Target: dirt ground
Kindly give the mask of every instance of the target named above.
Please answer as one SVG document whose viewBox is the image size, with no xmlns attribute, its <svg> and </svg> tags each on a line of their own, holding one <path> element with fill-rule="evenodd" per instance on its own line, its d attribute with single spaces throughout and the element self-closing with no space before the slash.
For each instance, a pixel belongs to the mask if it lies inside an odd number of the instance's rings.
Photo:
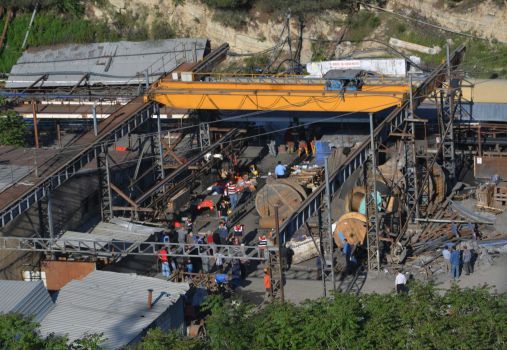
<svg viewBox="0 0 507 350">
<path fill-rule="evenodd" d="M 488 265 L 480 262 L 475 267 L 475 271 L 470 275 L 461 275 L 456 283 L 463 288 L 479 287 L 485 285 L 490 286 L 493 293 L 507 293 L 507 251 L 500 254 L 492 254 L 492 265 Z M 361 280 L 354 280 L 349 276 L 343 281 L 337 282 L 337 286 L 342 290 L 349 290 L 350 292 L 369 293 L 388 293 L 393 292 L 395 288 L 394 283 L 395 276 L 391 273 L 383 271 L 379 273 L 368 274 Z M 285 286 L 285 299 L 295 303 L 299 303 L 307 299 L 316 299 L 323 296 L 323 286 L 322 281 L 312 280 L 287 280 Z M 248 278 L 240 289 L 239 294 L 246 300 L 256 303 L 261 302 L 264 294 L 263 286 L 263 282 L 261 278 Z M 429 281 L 434 282 L 438 288 L 447 289 L 451 286 L 452 282 L 450 276 L 442 270 L 435 273 Z M 329 280 L 326 287 L 330 292 L 332 287 Z M 441 257 L 435 261 L 435 264 L 442 264 Z"/>
</svg>

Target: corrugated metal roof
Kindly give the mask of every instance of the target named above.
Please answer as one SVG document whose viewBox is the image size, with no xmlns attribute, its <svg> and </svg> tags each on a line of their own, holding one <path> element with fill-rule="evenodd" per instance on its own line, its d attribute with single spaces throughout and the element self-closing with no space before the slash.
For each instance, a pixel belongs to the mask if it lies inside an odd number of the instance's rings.
<svg viewBox="0 0 507 350">
<path fill-rule="evenodd" d="M 49 76 L 42 86 L 50 87 L 59 86 L 73 86 L 78 83 L 85 74 L 90 74 L 89 85 L 99 84 L 108 85 L 137 84 L 145 81 L 144 73 L 147 68 L 150 75 L 150 82 L 156 81 L 162 73 L 170 71 L 183 62 L 195 62 L 202 59 L 207 43 L 207 39 L 199 39 L 183 38 L 177 39 L 137 42 L 124 41 L 86 44 L 73 44 L 48 47 L 33 48 L 26 50 L 13 67 L 6 83 L 6 88 L 21 88 L 28 87 L 43 75 L 48 74 Z"/>
<path fill-rule="evenodd" d="M 0 313 L 18 313 L 27 316 L 33 316 L 35 321 L 39 322 L 54 308 L 54 304 L 42 281 L 22 281 L 0 280 Z"/>
<path fill-rule="evenodd" d="M 154 227 L 130 223 L 129 221 L 119 218 L 113 218 L 110 223 L 101 222 L 91 230 L 91 232 L 87 233 L 72 231 L 65 231 L 59 239 L 71 239 L 104 241 L 111 242 L 116 240 L 134 242 L 143 242 L 149 239 L 150 236 L 157 232 L 161 231 L 161 228 Z"/>
<path fill-rule="evenodd" d="M 102 333 L 107 339 L 103 345 L 107 349 L 117 349 L 129 343 L 177 301 L 183 295 L 189 290 L 189 285 L 185 283 L 174 283 L 155 278 L 135 275 L 103 271 L 94 271 L 80 281 L 73 280 L 60 290 L 55 307 L 41 323 L 40 330 L 43 335 L 54 333 L 60 335 L 68 334 L 69 342 L 79 338 L 86 333 Z M 147 304 L 148 289 L 153 289 L 153 307 L 149 311 Z"/>
</svg>

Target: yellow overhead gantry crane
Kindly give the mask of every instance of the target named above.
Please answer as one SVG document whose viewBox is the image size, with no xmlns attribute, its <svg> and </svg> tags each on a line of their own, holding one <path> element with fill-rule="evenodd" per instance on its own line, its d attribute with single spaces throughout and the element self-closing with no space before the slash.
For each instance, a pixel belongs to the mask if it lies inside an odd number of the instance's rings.
<svg viewBox="0 0 507 350">
<path fill-rule="evenodd" d="M 221 74 L 218 78 L 211 73 L 207 74 L 207 81 L 198 81 L 199 75 L 193 75 L 188 79 L 192 73 L 185 75 L 189 81 L 175 80 L 167 77 L 152 85 L 146 94 L 145 99 L 155 101 L 174 109 L 246 110 L 252 110 L 338 112 L 377 112 L 390 107 L 401 105 L 409 90 L 408 84 L 392 84 L 388 82 L 376 81 L 374 86 L 366 80 L 356 86 L 349 81 L 342 85 L 343 80 L 321 79 L 308 79 L 302 76 L 275 77 L 255 76 L 237 76 L 223 77 Z M 330 84 L 330 80 L 338 84 Z"/>
</svg>

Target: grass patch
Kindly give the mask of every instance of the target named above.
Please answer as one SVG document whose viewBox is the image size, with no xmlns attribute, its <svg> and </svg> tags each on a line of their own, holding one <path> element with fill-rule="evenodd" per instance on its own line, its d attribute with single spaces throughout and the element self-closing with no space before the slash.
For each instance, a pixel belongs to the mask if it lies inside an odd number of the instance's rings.
<svg viewBox="0 0 507 350">
<path fill-rule="evenodd" d="M 485 40 L 474 39 L 450 33 L 434 28 L 419 24 L 409 23 L 387 15 L 382 15 L 382 19 L 386 25 L 385 36 L 384 40 L 387 42 L 391 36 L 406 41 L 430 47 L 437 46 L 442 47 L 442 52 L 438 55 L 431 55 L 415 52 L 413 53 L 421 57 L 424 62 L 434 65 L 441 63 L 445 53 L 446 39 L 450 39 L 454 42 L 456 46 L 462 43 L 466 45 L 467 49 L 462 66 L 465 71 L 471 76 L 477 78 L 490 78 L 494 77 L 503 78 L 507 78 L 507 44 L 499 43 L 495 41 L 490 42 Z"/>
</svg>

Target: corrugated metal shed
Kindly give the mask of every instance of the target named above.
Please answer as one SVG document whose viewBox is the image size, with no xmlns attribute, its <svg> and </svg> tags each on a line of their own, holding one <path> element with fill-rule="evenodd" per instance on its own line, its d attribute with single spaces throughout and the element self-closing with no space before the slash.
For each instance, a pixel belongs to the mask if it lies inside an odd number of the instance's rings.
<svg viewBox="0 0 507 350">
<path fill-rule="evenodd" d="M 159 324 L 162 316 L 168 314 L 168 310 L 176 313 L 183 312 L 182 304 L 180 299 L 189 289 L 189 285 L 185 283 L 175 283 L 149 277 L 103 271 L 94 271 L 80 281 L 72 281 L 60 290 L 55 308 L 51 312 L 41 323 L 40 330 L 43 335 L 54 333 L 60 335 L 67 334 L 70 342 L 81 337 L 86 333 L 102 333 L 107 340 L 102 345 L 107 349 L 120 349 L 139 337 L 147 327 L 155 323 Z M 153 289 L 153 307 L 148 310 L 147 303 L 148 289 Z M 177 309 L 170 310 L 175 305 L 181 306 Z"/>
<path fill-rule="evenodd" d="M 203 58 L 208 43 L 207 39 L 189 39 L 177 39 L 137 42 L 124 41 L 87 44 L 74 44 L 33 48 L 26 50 L 13 67 L 6 83 L 6 88 L 21 88 L 28 87 L 45 74 L 49 75 L 47 80 L 37 86 L 53 87 L 58 86 L 75 86 L 86 74 L 90 74 L 89 84 L 115 85 L 144 83 L 147 68 L 150 75 L 150 83 L 159 78 L 162 73 L 170 71 L 183 62 L 195 62 Z"/>
<path fill-rule="evenodd" d="M 22 281 L 0 280 L 0 313 L 18 313 L 27 316 L 33 316 L 35 321 L 39 322 L 54 308 L 54 304 L 42 281 Z"/>
</svg>

